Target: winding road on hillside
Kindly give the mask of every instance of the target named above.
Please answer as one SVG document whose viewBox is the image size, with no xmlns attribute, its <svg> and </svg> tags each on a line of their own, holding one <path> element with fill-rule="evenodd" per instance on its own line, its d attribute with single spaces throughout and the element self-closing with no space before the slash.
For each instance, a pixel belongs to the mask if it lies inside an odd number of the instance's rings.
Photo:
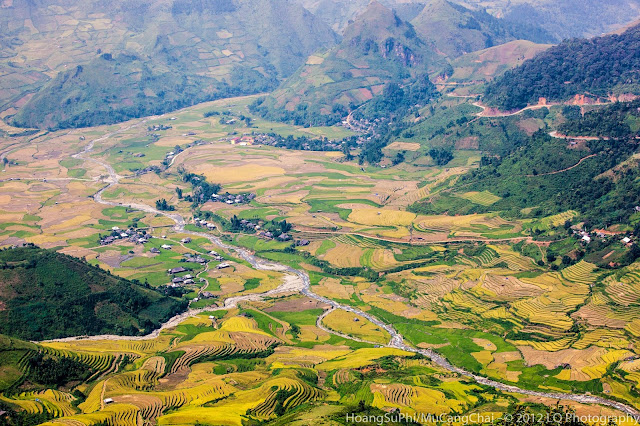
<svg viewBox="0 0 640 426">
<path fill-rule="evenodd" d="M 247 250 L 226 244 L 217 237 L 206 233 L 185 230 L 185 219 L 179 214 L 160 211 L 148 205 L 131 203 L 129 204 L 103 200 L 102 193 L 117 184 L 121 178 L 109 164 L 88 156 L 96 143 L 127 129 L 141 125 L 144 120 L 134 125 L 91 141 L 82 152 L 78 153 L 74 157 L 95 163 L 105 168 L 108 172 L 107 185 L 97 192 L 93 197 L 96 202 L 104 205 L 125 207 L 153 214 L 162 215 L 175 221 L 175 230 L 182 233 L 205 238 L 222 249 L 235 252 L 238 256 L 259 270 L 279 271 L 286 274 L 284 283 L 276 289 L 260 294 L 252 294 L 225 299 L 224 307 L 237 306 L 240 302 L 261 300 L 268 297 L 298 293 L 331 306 L 331 310 L 340 309 L 360 316 L 388 332 L 391 337 L 390 343 L 383 346 L 420 354 L 428 358 L 435 364 L 447 370 L 472 379 L 478 383 L 501 391 L 557 400 L 568 400 L 588 404 L 598 404 L 611 407 L 640 420 L 640 411 L 626 404 L 592 395 L 555 393 L 527 390 L 486 378 L 452 365 L 446 358 L 429 349 L 417 349 L 405 343 L 404 338 L 393 326 L 385 323 L 374 316 L 351 306 L 345 305 L 312 292 L 309 275 L 304 271 L 259 258 Z M 60 341 L 117 339 L 122 340 L 143 340 L 156 338 L 162 330 L 173 327 L 185 319 L 208 309 L 190 310 L 171 319 L 159 329 L 146 336 L 137 337 L 117 336 L 87 336 L 55 340 Z M 351 338 L 321 325 L 321 320 L 327 313 L 317 321 L 323 330 L 336 335 Z"/>
</svg>

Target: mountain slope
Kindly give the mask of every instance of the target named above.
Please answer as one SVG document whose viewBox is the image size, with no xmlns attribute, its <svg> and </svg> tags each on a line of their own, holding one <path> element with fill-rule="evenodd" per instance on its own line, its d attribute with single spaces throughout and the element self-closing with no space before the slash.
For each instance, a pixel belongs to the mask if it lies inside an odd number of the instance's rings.
<svg viewBox="0 0 640 426">
<path fill-rule="evenodd" d="M 426 44 L 419 38 L 411 24 L 399 18 L 397 14 L 375 0 L 345 31 L 341 44 L 321 55 L 312 56 L 304 66 L 282 84 L 279 89 L 254 108 L 268 118 L 315 125 L 335 123 L 344 117 L 348 111 L 380 94 L 386 84 L 392 81 L 401 82 L 442 66 L 442 59 Z"/>
<path fill-rule="evenodd" d="M 18 127 L 65 128 L 92 126 L 98 124 L 111 124 L 137 117 L 161 114 L 199 103 L 226 97 L 266 91 L 274 86 L 275 81 L 252 69 L 236 65 L 229 72 L 228 81 L 186 73 L 179 63 L 161 62 L 157 57 L 144 57 L 123 53 L 115 57 L 103 54 L 85 65 L 78 65 L 75 69 L 60 73 L 37 93 L 13 118 L 13 124 Z"/>
<path fill-rule="evenodd" d="M 524 39 L 540 43 L 547 43 L 554 41 L 552 37 L 544 31 L 531 25 L 515 25 L 506 21 L 498 19 L 484 11 L 472 10 L 446 0 L 430 0 L 423 9 L 420 14 L 411 21 L 419 35 L 425 41 L 431 43 L 443 54 L 451 58 L 458 57 L 466 53 L 473 52 L 518 39 Z"/>
<path fill-rule="evenodd" d="M 238 67 L 259 72 L 267 80 L 286 77 L 299 67 L 314 50 L 335 45 L 338 37 L 330 28 L 302 7 L 289 1 L 267 0 L 210 0 L 168 0 L 132 2 L 117 0 L 113 2 L 43 0 L 36 2 L 29 0 L 16 0 L 3 5 L 0 15 L 0 86 L 8 90 L 0 90 L 0 110 L 4 110 L 2 117 L 10 116 L 29 101 L 31 96 L 57 75 L 88 64 L 104 53 L 117 57 L 122 53 L 153 61 L 149 68 L 163 70 L 155 74 L 161 84 L 165 77 L 178 72 L 178 78 L 195 79 L 202 77 L 232 84 L 231 76 Z M 129 76 L 124 73 L 117 79 Z M 29 125 L 38 124 L 34 119 Z"/>
<path fill-rule="evenodd" d="M 343 33 L 353 20 L 367 8 L 372 0 L 294 0 L 322 20 L 338 33 Z M 380 2 L 385 6 L 396 11 L 397 14 L 404 20 L 409 20 L 416 16 L 424 6 L 424 0 L 381 0 Z"/>
<path fill-rule="evenodd" d="M 584 94 L 605 97 L 611 94 L 640 93 L 640 26 L 636 26 L 619 35 L 610 35 L 589 40 L 577 39 L 567 41 L 542 53 L 513 70 L 508 72 L 487 87 L 485 93 L 485 100 L 488 104 L 507 110 L 522 108 L 529 104 L 537 103 L 542 96 L 550 101 L 565 101 L 578 94 Z"/>
<path fill-rule="evenodd" d="M 551 45 L 542 44 L 538 44 L 525 40 L 518 40 L 467 54 L 455 59 L 451 63 L 453 73 L 447 76 L 447 81 L 452 82 L 457 82 L 480 81 L 490 80 L 521 64 L 526 60 L 532 58 L 539 53 L 551 47 Z"/>
<path fill-rule="evenodd" d="M 451 0 L 453 2 L 475 10 L 485 10 L 494 17 L 502 18 L 511 23 L 519 25 L 532 25 L 544 29 L 556 43 L 568 38 L 577 37 L 592 37 L 613 31 L 620 27 L 640 18 L 640 0 L 565 0 L 561 1 L 551 0 Z M 368 4 L 369 0 L 295 0 L 323 20 L 335 30 L 341 32 Z M 385 0 L 381 2 L 388 7 L 395 9 L 401 18 L 409 21 L 415 17 L 407 13 L 424 6 L 428 0 Z"/>
<path fill-rule="evenodd" d="M 565 0 L 561 1 L 551 0 L 492 0 L 488 1 L 505 20 L 522 25 L 534 24 L 543 28 L 552 35 L 555 41 L 559 42 L 568 38 L 577 37 L 590 37 L 597 36 L 610 32 L 635 20 L 640 16 L 640 0 Z M 465 0 L 471 2 L 474 0 Z"/>
<path fill-rule="evenodd" d="M 165 296 L 127 280 L 116 277 L 81 260 L 49 250 L 32 247 L 0 250 L 0 333 L 28 340 L 39 340 L 81 335 L 114 334 L 136 334 L 157 328 L 160 323 L 186 308 L 185 303 Z"/>
</svg>

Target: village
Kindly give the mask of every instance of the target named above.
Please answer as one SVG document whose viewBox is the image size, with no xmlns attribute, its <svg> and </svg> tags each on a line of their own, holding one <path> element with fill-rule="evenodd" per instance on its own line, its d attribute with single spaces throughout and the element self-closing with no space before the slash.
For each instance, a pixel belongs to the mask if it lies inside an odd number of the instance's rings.
<svg viewBox="0 0 640 426">
<path fill-rule="evenodd" d="M 153 236 L 144 229 L 139 229 L 131 227 L 129 229 L 123 230 L 116 226 L 113 226 L 110 234 L 106 236 L 100 236 L 99 240 L 99 244 L 103 246 L 109 245 L 121 240 L 128 241 L 135 244 L 146 244 Z"/>
</svg>

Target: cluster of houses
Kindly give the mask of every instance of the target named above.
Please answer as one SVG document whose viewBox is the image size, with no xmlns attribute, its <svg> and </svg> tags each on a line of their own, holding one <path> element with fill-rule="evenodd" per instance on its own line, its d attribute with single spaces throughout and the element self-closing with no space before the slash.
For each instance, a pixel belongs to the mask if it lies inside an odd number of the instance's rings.
<svg viewBox="0 0 640 426">
<path fill-rule="evenodd" d="M 232 138 L 230 140 L 231 145 L 248 146 L 252 146 L 255 142 L 255 141 L 254 137 L 247 135 L 243 135 L 242 137 L 238 137 Z"/>
<path fill-rule="evenodd" d="M 144 244 L 148 242 L 153 236 L 149 234 L 144 230 L 139 230 L 134 228 L 130 228 L 126 230 L 122 230 L 118 227 L 114 226 L 110 235 L 100 238 L 100 245 L 104 246 L 109 245 L 117 241 L 128 241 L 137 244 Z"/>
<path fill-rule="evenodd" d="M 162 131 L 171 130 L 172 128 L 173 127 L 169 125 L 157 124 L 156 125 L 148 126 L 147 130 L 150 132 L 158 131 Z"/>
<path fill-rule="evenodd" d="M 189 274 L 193 269 L 183 266 L 179 266 L 167 270 L 168 275 L 172 276 L 171 285 L 173 287 L 177 287 L 185 285 L 195 284 L 195 277 Z M 207 263 L 210 261 L 197 254 L 186 253 L 182 261 L 186 263 L 194 263 L 202 265 Z M 232 267 L 229 263 L 225 262 L 223 257 L 217 251 L 210 251 L 208 254 L 213 257 L 216 261 L 221 262 L 216 267 L 216 269 L 220 270 Z M 200 279 L 201 282 L 205 280 Z M 186 275 L 180 275 L 186 273 Z M 210 297 L 214 297 L 212 294 Z"/>
<path fill-rule="evenodd" d="M 218 252 L 214 251 L 210 251 L 209 254 L 211 256 L 217 261 L 222 263 L 218 264 L 216 268 L 220 270 L 232 267 L 229 263 L 225 262 L 224 263 L 224 259 Z"/>
<path fill-rule="evenodd" d="M 205 228 L 209 230 L 214 230 L 216 229 L 216 225 L 213 223 L 208 222 L 199 218 L 194 218 L 194 224 L 199 227 Z"/>
<path fill-rule="evenodd" d="M 358 119 L 351 117 L 340 122 L 342 126 L 357 133 L 364 133 L 362 134 L 370 133 L 374 133 L 375 128 L 381 124 L 386 119 L 382 118 L 377 118 L 372 121 L 364 119 Z"/>
<path fill-rule="evenodd" d="M 261 238 L 262 238 L 266 240 L 271 240 L 275 239 L 282 242 L 290 241 L 293 239 L 292 238 L 289 234 L 285 233 L 276 236 L 275 234 L 269 231 L 263 231 L 258 234 Z"/>
<path fill-rule="evenodd" d="M 198 254 L 193 254 L 187 253 L 186 255 L 185 253 L 184 261 L 187 263 L 194 263 L 202 265 L 208 263 L 208 260 L 204 258 Z"/>
<path fill-rule="evenodd" d="M 177 287 L 182 285 L 186 285 L 195 284 L 195 281 L 193 276 L 189 274 L 182 276 L 176 276 L 173 278 L 171 283 L 172 287 Z M 174 268 L 173 270 L 169 270 L 171 271 L 181 269 L 179 268 Z M 187 270 L 183 268 L 181 268 L 185 270 L 183 272 Z"/>
<path fill-rule="evenodd" d="M 634 243 L 633 238 L 629 236 L 619 232 L 608 231 L 600 229 L 595 230 L 591 232 L 588 232 L 584 230 L 574 229 L 573 233 L 576 237 L 580 239 L 583 244 L 588 244 L 592 242 L 595 237 L 603 241 L 611 238 L 618 237 L 623 237 L 620 239 L 620 243 L 628 247 L 632 246 Z"/>
<path fill-rule="evenodd" d="M 232 194 L 229 193 L 225 194 L 213 194 L 210 199 L 214 202 L 222 202 L 230 205 L 237 204 L 246 204 L 250 202 L 256 198 L 256 194 L 251 193 L 237 194 Z"/>
<path fill-rule="evenodd" d="M 267 231 L 263 231 L 258 234 L 258 236 L 266 240 L 277 240 L 283 242 L 292 241 L 293 239 L 290 234 L 284 233 L 276 236 L 274 233 Z M 305 239 L 295 240 L 295 245 L 299 247 L 306 246 L 310 245 L 310 241 Z"/>
</svg>

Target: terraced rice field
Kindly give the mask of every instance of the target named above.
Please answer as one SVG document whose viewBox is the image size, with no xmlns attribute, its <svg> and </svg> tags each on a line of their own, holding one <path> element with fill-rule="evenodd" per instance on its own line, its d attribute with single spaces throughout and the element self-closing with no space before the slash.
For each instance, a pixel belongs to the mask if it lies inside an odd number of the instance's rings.
<svg viewBox="0 0 640 426">
<path fill-rule="evenodd" d="M 470 192 L 460 195 L 460 197 L 470 201 L 473 203 L 485 206 L 489 206 L 498 202 L 501 198 L 487 191 L 481 192 Z"/>
</svg>

